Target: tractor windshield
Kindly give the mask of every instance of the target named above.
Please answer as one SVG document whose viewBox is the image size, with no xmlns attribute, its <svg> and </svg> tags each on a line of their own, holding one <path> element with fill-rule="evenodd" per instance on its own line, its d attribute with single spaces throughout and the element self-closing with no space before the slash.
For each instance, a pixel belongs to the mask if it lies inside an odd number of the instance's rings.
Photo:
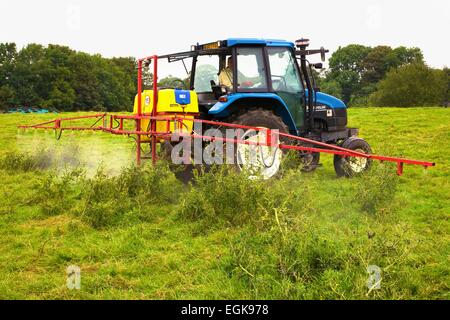
<svg viewBox="0 0 450 320">
<path fill-rule="evenodd" d="M 209 56 L 205 55 L 203 56 L 199 56 L 197 61 L 196 66 L 194 81 L 194 90 L 200 93 L 203 92 L 212 92 L 211 85 L 211 80 L 218 84 L 219 57 L 218 55 L 213 55 Z"/>
</svg>

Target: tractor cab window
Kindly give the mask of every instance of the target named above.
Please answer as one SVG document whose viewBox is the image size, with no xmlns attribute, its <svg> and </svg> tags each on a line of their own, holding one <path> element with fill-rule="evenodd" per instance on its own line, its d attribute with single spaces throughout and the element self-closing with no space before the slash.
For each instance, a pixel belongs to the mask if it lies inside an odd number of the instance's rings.
<svg viewBox="0 0 450 320">
<path fill-rule="evenodd" d="M 266 73 L 264 65 L 263 51 L 262 48 L 237 48 L 237 83 L 238 89 L 250 90 L 253 89 L 267 89 L 267 84 Z"/>
<path fill-rule="evenodd" d="M 292 52 L 287 48 L 280 47 L 280 48 L 275 47 L 273 48 L 268 48 L 268 51 L 270 67 L 272 84 L 274 91 L 288 92 L 297 93 L 302 91 L 302 87 L 300 78 L 296 67 L 294 58 Z"/>
<path fill-rule="evenodd" d="M 194 84 L 194 90 L 199 93 L 206 92 L 212 92 L 211 85 L 211 79 L 216 83 L 218 83 L 219 56 L 215 55 L 209 56 L 199 56 L 197 60 L 195 71 Z"/>
</svg>

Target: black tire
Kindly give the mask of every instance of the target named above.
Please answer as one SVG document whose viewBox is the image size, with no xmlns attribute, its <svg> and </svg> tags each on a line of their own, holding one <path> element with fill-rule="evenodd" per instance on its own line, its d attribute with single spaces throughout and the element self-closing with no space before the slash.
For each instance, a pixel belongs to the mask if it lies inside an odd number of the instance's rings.
<svg viewBox="0 0 450 320">
<path fill-rule="evenodd" d="M 176 164 L 172 163 L 171 158 L 171 153 L 174 146 L 168 141 L 164 141 L 161 145 L 161 152 L 160 157 L 165 160 L 169 163 L 169 167 L 173 172 L 176 178 L 182 182 L 186 184 L 192 180 L 194 176 L 194 169 L 199 168 L 199 165 L 189 164 Z"/>
<path fill-rule="evenodd" d="M 362 173 L 370 168 L 372 160 L 367 158 L 348 157 L 344 158 L 344 157 L 338 155 L 334 155 L 334 166 L 337 176 L 342 177 L 342 176 L 349 177 L 355 176 Z M 350 137 L 343 142 L 340 146 L 347 149 L 354 150 L 358 150 L 362 152 L 370 154 L 372 151 L 370 145 L 366 141 L 361 138 L 355 137 Z"/>
<path fill-rule="evenodd" d="M 226 120 L 228 122 L 235 124 L 258 127 L 263 127 L 277 130 L 281 133 L 289 133 L 289 129 L 279 116 L 275 115 L 271 110 L 263 108 L 245 108 L 247 109 L 236 116 Z M 280 137 L 280 142 L 287 142 L 287 138 L 283 137 Z M 237 160 L 237 153 L 235 147 L 235 163 Z M 277 176 L 280 171 L 279 169 L 278 172 L 273 176 Z M 234 166 L 238 167 L 237 162 Z M 285 153 L 285 150 L 282 152 Z"/>
<path fill-rule="evenodd" d="M 302 169 L 300 169 L 304 172 L 311 172 L 315 170 L 319 165 L 320 159 L 320 153 L 316 152 L 317 153 L 300 153 L 300 155 L 302 163 Z"/>
</svg>

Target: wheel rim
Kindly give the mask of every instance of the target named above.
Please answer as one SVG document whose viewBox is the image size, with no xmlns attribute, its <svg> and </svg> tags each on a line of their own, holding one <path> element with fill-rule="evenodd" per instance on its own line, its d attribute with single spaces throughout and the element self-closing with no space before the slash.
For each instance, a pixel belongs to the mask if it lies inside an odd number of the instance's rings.
<svg viewBox="0 0 450 320">
<path fill-rule="evenodd" d="M 282 151 L 277 147 L 260 146 L 244 144 L 237 144 L 237 164 L 240 170 L 246 170 L 250 173 L 249 178 L 254 179 L 259 176 L 267 180 L 277 174 L 280 168 L 282 157 Z M 256 142 L 262 143 L 266 141 L 266 134 L 265 130 L 258 131 L 257 135 L 252 129 L 245 132 L 241 139 L 245 141 Z M 278 136 L 274 142 L 277 146 L 279 142 Z"/>
<path fill-rule="evenodd" d="M 348 157 L 348 165 L 352 172 L 359 173 L 365 170 L 367 166 L 368 160 L 368 158 L 358 157 Z M 355 149 L 354 151 L 362 153 L 367 153 L 366 150 L 365 150 L 358 148 L 359 149 Z"/>
</svg>

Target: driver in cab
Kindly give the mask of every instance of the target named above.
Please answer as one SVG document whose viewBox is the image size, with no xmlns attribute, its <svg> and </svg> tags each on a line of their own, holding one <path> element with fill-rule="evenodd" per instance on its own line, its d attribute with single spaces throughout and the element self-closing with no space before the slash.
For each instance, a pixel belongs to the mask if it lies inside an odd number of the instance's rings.
<svg viewBox="0 0 450 320">
<path fill-rule="evenodd" d="M 233 64 L 232 57 L 228 57 L 227 62 L 227 66 L 221 70 L 220 74 L 219 75 L 219 83 L 221 86 L 225 86 L 231 89 L 233 86 L 233 81 L 232 83 L 233 75 Z"/>
<path fill-rule="evenodd" d="M 226 67 L 222 69 L 219 75 L 219 83 L 221 86 L 225 86 L 232 90 L 233 86 L 233 62 L 232 57 L 228 57 L 227 61 L 227 65 Z M 253 85 L 253 81 L 246 81 L 241 84 L 238 85 L 241 87 L 249 87 Z M 238 78 L 244 79 L 245 77 L 243 74 L 238 71 L 240 77 Z"/>
</svg>

